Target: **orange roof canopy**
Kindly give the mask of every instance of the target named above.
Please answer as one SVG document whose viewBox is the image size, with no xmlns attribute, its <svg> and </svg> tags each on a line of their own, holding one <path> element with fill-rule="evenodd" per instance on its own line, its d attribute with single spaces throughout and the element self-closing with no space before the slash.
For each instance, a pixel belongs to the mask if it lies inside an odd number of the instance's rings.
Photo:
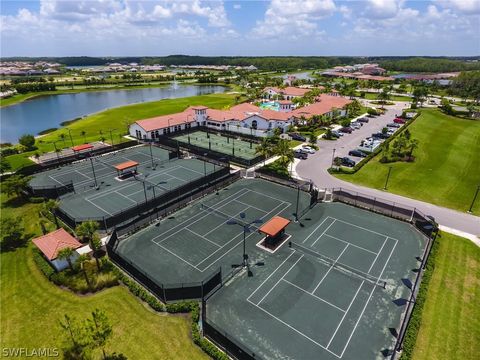
<svg viewBox="0 0 480 360">
<path fill-rule="evenodd" d="M 61 228 L 57 230 L 40 237 L 33 239 L 32 241 L 45 256 L 50 260 L 54 260 L 58 256 L 58 252 L 64 248 L 70 247 L 68 248 L 76 249 L 82 246 L 82 244 L 65 230 Z"/>
<path fill-rule="evenodd" d="M 90 149 L 94 148 L 94 146 L 90 144 L 84 144 L 80 145 L 74 146 L 73 145 L 72 150 L 75 152 Z"/>
<path fill-rule="evenodd" d="M 260 227 L 258 231 L 272 237 L 276 236 L 279 233 L 290 223 L 290 220 L 283 218 L 279 216 L 275 216 L 266 223 Z"/>
<path fill-rule="evenodd" d="M 120 171 L 125 170 L 130 168 L 135 167 L 139 165 L 138 162 L 132 161 L 127 161 L 122 163 L 121 163 L 114 166 L 116 170 Z"/>
</svg>

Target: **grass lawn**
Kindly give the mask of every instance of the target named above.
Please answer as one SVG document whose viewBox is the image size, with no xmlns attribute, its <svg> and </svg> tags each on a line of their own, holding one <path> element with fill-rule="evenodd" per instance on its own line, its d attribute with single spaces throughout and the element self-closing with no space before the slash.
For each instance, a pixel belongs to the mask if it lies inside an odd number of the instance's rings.
<svg viewBox="0 0 480 360">
<path fill-rule="evenodd" d="M 468 240 L 450 234 L 442 233 L 437 254 L 436 263 L 423 311 L 421 324 L 412 360 L 430 360 L 477 359 L 480 352 L 480 309 L 479 305 L 480 297 L 480 248 Z"/>
<path fill-rule="evenodd" d="M 407 96 L 391 95 L 389 99 L 389 100 L 394 101 L 405 101 L 409 102 L 413 99 L 412 98 Z M 365 99 L 370 100 L 377 100 L 378 98 L 378 94 L 380 93 L 365 93 Z"/>
<path fill-rule="evenodd" d="M 71 131 L 72 137 L 75 145 L 82 144 L 85 142 L 98 141 L 103 136 L 107 142 L 111 142 L 108 130 L 112 129 L 113 140 L 116 144 L 122 139 L 121 136 L 126 134 L 128 130 L 128 125 L 138 120 L 156 116 L 180 112 L 191 105 L 204 105 L 213 108 L 221 109 L 233 105 L 235 100 L 235 95 L 223 93 L 221 94 L 213 94 L 173 99 L 168 99 L 125 106 L 111 109 L 94 114 L 72 123 L 68 127 Z M 57 142 L 56 147 L 67 147 L 71 146 L 68 131 L 64 128 L 60 128 L 38 139 L 36 143 L 38 153 L 54 151 L 54 145 L 50 142 L 60 140 L 60 135 L 65 134 L 65 141 Z M 6 157 L 14 170 L 26 162 L 29 163 L 27 157 L 33 155 L 34 151 L 8 157 Z M 83 130 L 86 136 L 81 135 Z M 103 134 L 99 134 L 101 130 Z"/>
<path fill-rule="evenodd" d="M 419 147 L 415 152 L 416 160 L 412 163 L 400 162 L 388 164 L 380 164 L 381 153 L 375 157 L 355 174 L 337 174 L 340 179 L 378 189 L 383 189 L 389 166 L 393 166 L 388 185 L 388 191 L 438 205 L 463 211 L 467 211 L 471 203 L 477 186 L 480 182 L 480 121 L 462 119 L 446 115 L 437 110 L 431 109 L 423 109 L 421 114 L 409 128 L 413 138 L 419 140 Z M 480 215 L 480 199 L 477 200 L 473 210 L 475 215 Z"/>
<path fill-rule="evenodd" d="M 98 308 L 105 310 L 112 324 L 114 334 L 107 348 L 109 352 L 117 351 L 124 354 L 130 359 L 209 359 L 200 349 L 194 345 L 190 337 L 190 321 L 189 317 L 155 313 L 147 306 L 141 303 L 122 286 L 117 286 L 90 296 L 78 296 L 57 287 L 47 280 L 37 267 L 32 256 L 31 246 L 0 254 L 1 266 L 1 288 L 0 295 L 1 311 L 0 344 L 1 348 L 12 347 L 34 348 L 53 347 L 61 348 L 64 337 L 58 322 L 64 314 L 74 315 L 80 318 L 86 318 L 93 309 Z M 6 195 L 2 194 L 2 216 L 13 216 L 25 219 L 26 231 L 32 235 L 38 235 L 40 231 L 38 224 L 38 215 L 39 204 L 31 204 L 20 201 L 7 201 Z"/>
</svg>

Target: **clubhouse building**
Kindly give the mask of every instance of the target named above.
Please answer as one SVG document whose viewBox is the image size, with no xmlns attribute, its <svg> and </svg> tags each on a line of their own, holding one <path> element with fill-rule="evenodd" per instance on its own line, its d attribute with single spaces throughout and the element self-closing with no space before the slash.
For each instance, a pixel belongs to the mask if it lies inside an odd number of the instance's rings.
<svg viewBox="0 0 480 360">
<path fill-rule="evenodd" d="M 276 110 L 248 103 L 236 105 L 227 110 L 211 109 L 205 106 L 191 106 L 182 112 L 137 121 L 130 126 L 129 131 L 130 135 L 138 139 L 147 140 L 154 140 L 161 136 L 196 127 L 207 127 L 213 129 L 249 134 L 264 137 L 270 135 L 274 129 L 278 128 L 283 132 L 292 125 L 316 115 L 331 117 L 339 110 L 340 117 L 346 115 L 346 106 L 352 101 L 342 97 L 323 94 L 317 96 L 314 103 L 298 108 L 294 108 L 293 103 L 289 100 L 280 101 L 274 105 Z M 289 95 L 294 95 L 289 90 Z"/>
</svg>

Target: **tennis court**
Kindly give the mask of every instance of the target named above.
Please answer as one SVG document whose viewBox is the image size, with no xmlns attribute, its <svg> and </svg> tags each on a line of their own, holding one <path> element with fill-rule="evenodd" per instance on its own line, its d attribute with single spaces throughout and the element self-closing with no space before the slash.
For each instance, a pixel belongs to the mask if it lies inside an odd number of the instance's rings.
<svg viewBox="0 0 480 360">
<path fill-rule="evenodd" d="M 193 145 L 204 148 L 206 151 L 211 150 L 228 155 L 249 160 L 256 158 L 259 154 L 255 154 L 255 151 L 257 144 L 238 138 L 223 136 L 213 133 L 209 133 L 201 131 L 194 131 L 189 133 L 176 136 L 173 138 L 184 143 Z"/>
<path fill-rule="evenodd" d="M 30 186 L 34 188 L 63 185 L 73 182 L 75 191 L 61 197 L 60 204 L 60 210 L 76 221 L 80 221 L 88 219 L 100 219 L 111 216 L 172 191 L 181 186 L 206 176 L 221 169 L 219 166 L 197 159 L 169 159 L 169 153 L 165 150 L 152 146 L 140 146 L 89 159 L 62 167 L 37 174 L 30 182 Z M 138 163 L 135 174 L 127 171 L 126 176 L 119 176 L 119 172 L 114 166 L 132 161 Z"/>
<path fill-rule="evenodd" d="M 298 224 L 291 223 L 287 228 L 292 246 L 284 245 L 281 251 L 270 257 L 262 267 L 255 267 L 253 277 L 242 274 L 236 276 L 206 301 L 207 329 L 215 328 L 213 338 L 220 333 L 241 344 L 258 358 L 267 359 L 372 359 L 385 357 L 395 340 L 390 330 L 398 326 L 404 306 L 399 305 L 398 299 L 407 298 L 410 290 L 405 285 L 405 279 L 414 279 L 416 273 L 411 271 L 420 265 L 415 256 L 420 256 L 425 245 L 423 237 L 407 224 L 342 204 L 318 204 L 308 215 L 309 219 Z"/>
<path fill-rule="evenodd" d="M 280 215 L 293 220 L 296 209 L 297 191 L 261 180 L 240 180 L 216 193 L 208 196 L 201 202 L 181 210 L 168 218 L 135 234 L 120 242 L 117 251 L 122 257 L 133 263 L 141 270 L 160 283 L 188 283 L 202 281 L 221 266 L 225 272 L 229 272 L 233 264 L 242 264 L 243 226 L 226 224 L 231 218 L 247 222 L 256 219 L 260 219 L 265 222 L 275 215 Z M 247 246 L 248 251 L 256 252 L 256 245 L 263 237 L 256 232 L 256 226 L 252 226 L 252 231 L 246 234 Z M 303 209 L 308 206 L 310 199 L 308 194 L 301 192 L 299 199 L 299 208 Z M 240 218 L 241 213 L 245 213 L 245 219 Z"/>
</svg>

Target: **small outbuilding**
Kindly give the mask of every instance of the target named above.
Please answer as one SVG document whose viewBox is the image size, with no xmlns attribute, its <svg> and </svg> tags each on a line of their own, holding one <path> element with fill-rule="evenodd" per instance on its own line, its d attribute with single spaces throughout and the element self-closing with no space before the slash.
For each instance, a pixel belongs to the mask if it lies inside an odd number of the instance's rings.
<svg viewBox="0 0 480 360">
<path fill-rule="evenodd" d="M 58 259 L 58 253 L 65 248 L 71 248 L 75 250 L 83 246 L 76 238 L 70 235 L 65 229 L 61 228 L 52 232 L 32 240 L 35 245 L 42 253 L 52 266 L 58 271 L 60 271 L 68 267 L 68 261 L 64 259 Z M 73 263 L 79 255 L 77 252 L 74 252 L 70 259 Z"/>
</svg>

